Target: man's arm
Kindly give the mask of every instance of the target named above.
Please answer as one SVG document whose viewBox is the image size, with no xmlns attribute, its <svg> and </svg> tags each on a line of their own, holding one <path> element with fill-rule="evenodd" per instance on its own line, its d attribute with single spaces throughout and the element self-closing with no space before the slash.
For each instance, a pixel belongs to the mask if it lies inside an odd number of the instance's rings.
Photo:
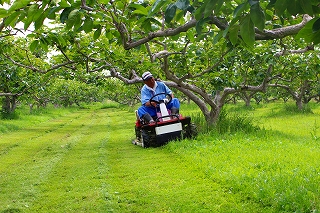
<svg viewBox="0 0 320 213">
<path fill-rule="evenodd" d="M 145 103 L 145 106 L 151 107 L 151 106 L 155 107 L 158 105 L 154 102 L 150 103 L 150 101 L 149 101 Z"/>
<path fill-rule="evenodd" d="M 149 101 L 151 97 L 150 96 L 149 92 L 144 86 L 141 91 L 141 95 L 142 103 L 143 105 L 149 107 L 154 106 L 155 108 L 157 104 L 154 102 L 150 103 L 150 101 Z"/>
</svg>

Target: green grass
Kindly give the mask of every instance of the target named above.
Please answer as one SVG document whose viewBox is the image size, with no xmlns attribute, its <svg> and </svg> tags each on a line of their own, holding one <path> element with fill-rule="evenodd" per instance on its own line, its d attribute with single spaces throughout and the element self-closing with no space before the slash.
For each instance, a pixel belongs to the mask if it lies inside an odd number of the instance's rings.
<svg viewBox="0 0 320 213">
<path fill-rule="evenodd" d="M 145 149 L 131 144 L 134 134 L 134 110 L 121 107 L 112 103 L 96 104 L 78 109 L 48 109 L 30 114 L 23 108 L 19 109 L 19 117 L 14 120 L 0 120 L 0 212 L 320 212 L 320 161 L 319 132 L 320 105 L 312 104 L 309 111 L 301 112 L 294 112 L 281 104 L 255 105 L 249 109 L 239 105 L 228 105 L 219 128 L 207 130 L 195 139 L 172 142 L 163 147 Z M 194 106 L 182 105 L 181 113 L 195 115 L 195 120 L 201 123 L 201 117 Z"/>
</svg>

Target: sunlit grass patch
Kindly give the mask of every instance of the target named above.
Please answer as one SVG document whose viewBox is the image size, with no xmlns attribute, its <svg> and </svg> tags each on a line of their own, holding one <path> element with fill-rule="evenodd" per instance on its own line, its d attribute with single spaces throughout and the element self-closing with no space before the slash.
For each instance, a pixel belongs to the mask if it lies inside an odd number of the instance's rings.
<svg viewBox="0 0 320 213">
<path fill-rule="evenodd" d="M 313 211 L 320 208 L 319 204 L 320 194 L 318 183 L 320 180 L 319 170 L 320 166 L 320 150 L 315 142 L 299 141 L 293 141 L 292 138 L 288 139 L 286 135 L 282 135 L 274 136 L 272 131 L 265 131 L 262 133 L 258 133 L 249 135 L 242 133 L 215 135 L 206 134 L 198 136 L 196 140 L 192 141 L 188 140 L 168 144 L 166 148 L 182 156 L 187 163 L 194 166 L 205 178 L 213 180 L 223 186 L 226 193 L 233 194 L 244 202 L 253 202 L 258 204 L 263 208 L 272 208 L 274 212 L 283 211 Z"/>
<path fill-rule="evenodd" d="M 32 125 L 40 124 L 41 122 L 45 122 L 49 120 L 75 112 L 79 110 L 80 109 L 75 107 L 63 108 L 65 107 L 60 108 L 56 108 L 51 105 L 49 105 L 45 108 L 34 109 L 30 112 L 29 106 L 19 106 L 16 110 L 15 114 L 19 115 L 10 119 L 0 119 L 0 133 L 2 133 L 14 131 L 28 127 Z"/>
<path fill-rule="evenodd" d="M 262 107 L 242 118 L 242 114 L 248 110 L 241 107 L 237 110 L 233 110 L 235 117 L 224 118 L 225 114 L 221 114 L 225 125 L 222 129 L 229 131 L 205 131 L 194 140 L 185 140 L 169 144 L 165 147 L 175 153 L 179 154 L 188 163 L 194 165 L 205 178 L 211 179 L 223 186 L 225 193 L 233 194 L 244 203 L 257 203 L 263 211 L 272 212 L 317 212 L 320 207 L 320 189 L 318 185 L 320 178 L 320 151 L 316 137 L 310 137 L 320 133 L 317 124 L 320 116 L 312 113 L 289 113 L 281 112 L 282 108 L 275 105 L 275 107 L 266 108 Z M 280 111 L 278 116 L 264 116 L 271 111 Z M 237 125 L 242 127 L 231 131 L 229 122 Z M 318 111 L 316 106 L 313 111 Z M 257 124 L 261 128 L 256 128 Z M 250 131 L 241 131 L 245 129 Z"/>
<path fill-rule="evenodd" d="M 120 104 L 115 102 L 110 101 L 106 101 L 102 103 L 100 108 L 102 109 L 115 108 L 119 108 L 120 106 Z"/>
</svg>

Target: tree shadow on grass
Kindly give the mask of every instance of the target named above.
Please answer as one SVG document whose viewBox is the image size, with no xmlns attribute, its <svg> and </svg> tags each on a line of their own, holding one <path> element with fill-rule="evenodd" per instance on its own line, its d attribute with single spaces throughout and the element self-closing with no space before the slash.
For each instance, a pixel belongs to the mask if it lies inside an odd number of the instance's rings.
<svg viewBox="0 0 320 213">
<path fill-rule="evenodd" d="M 18 213 L 23 211 L 17 208 L 9 208 L 7 209 L 6 209 L 0 212 L 3 213 Z"/>
</svg>

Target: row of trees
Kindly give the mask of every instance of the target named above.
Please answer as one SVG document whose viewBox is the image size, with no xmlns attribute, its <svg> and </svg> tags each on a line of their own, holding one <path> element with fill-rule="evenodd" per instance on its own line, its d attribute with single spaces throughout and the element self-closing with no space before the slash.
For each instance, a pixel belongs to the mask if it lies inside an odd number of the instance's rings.
<svg viewBox="0 0 320 213">
<path fill-rule="evenodd" d="M 125 84 L 141 83 L 140 75 L 148 69 L 158 77 L 196 103 L 209 124 L 214 123 L 218 118 L 223 106 L 231 95 L 238 94 L 247 102 L 258 93 L 264 93 L 271 88 L 278 88 L 277 91 L 283 91 L 296 101 L 297 107 L 301 108 L 313 98 L 319 98 L 319 51 L 316 46 L 320 41 L 320 19 L 318 18 L 320 1 L 316 0 L 311 1 L 299 0 L 286 1 L 280 0 L 261 1 L 255 0 L 235 0 L 231 1 L 211 0 L 194 1 L 180 0 L 174 2 L 162 0 L 148 1 L 136 1 L 82 0 L 41 1 L 17 0 L 9 8 L 0 10 L 2 39 L 28 29 L 33 25 L 34 29 L 26 38 L 27 47 L 17 50 L 21 45 L 8 48 L 12 51 L 3 50 L 1 58 L 36 75 L 47 75 L 52 72 L 60 77 L 73 73 L 78 80 L 98 84 L 108 77 L 116 78 Z M 134 99 L 139 87 L 132 86 L 126 91 L 120 82 L 113 79 L 108 82 L 109 95 L 120 101 L 130 97 Z M 48 29 L 44 24 L 44 20 L 51 20 L 55 23 L 61 23 L 59 27 Z M 53 51 L 58 53 L 48 58 L 46 53 Z M 18 23 L 23 23 L 23 29 L 16 28 Z M 4 90 L 2 95 L 9 96 Z"/>
<path fill-rule="evenodd" d="M 30 104 L 31 109 L 35 106 L 40 107 L 44 107 L 49 103 L 59 106 L 70 106 L 74 104 L 87 103 L 105 100 L 106 96 L 102 88 L 97 81 L 91 80 L 95 77 L 91 75 L 82 76 L 80 79 L 77 74 L 63 70 L 55 69 L 43 72 L 24 67 L 22 64 L 16 64 L 4 56 L 13 55 L 22 63 L 29 61 L 37 62 L 39 67 L 43 67 L 48 64 L 41 59 L 39 59 L 39 53 L 35 55 L 29 54 L 25 46 L 27 43 L 24 38 L 19 38 L 15 40 L 11 38 L 1 39 L 2 52 L 0 59 L 0 65 L 1 69 L 0 76 L 0 96 L 2 96 L 2 113 L 13 113 L 18 103 Z"/>
</svg>

